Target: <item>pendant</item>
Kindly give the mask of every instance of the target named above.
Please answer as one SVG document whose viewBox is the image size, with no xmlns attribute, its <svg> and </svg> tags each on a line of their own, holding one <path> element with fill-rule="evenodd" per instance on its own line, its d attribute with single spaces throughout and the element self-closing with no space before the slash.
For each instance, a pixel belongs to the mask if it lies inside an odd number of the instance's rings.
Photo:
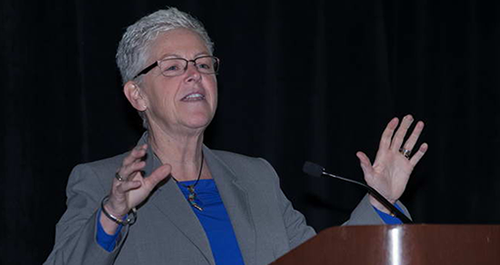
<svg viewBox="0 0 500 265">
<path fill-rule="evenodd" d="M 191 205 L 192 206 L 196 209 L 200 211 L 203 211 L 203 208 L 201 207 L 195 202 L 196 194 L 193 186 L 189 185 L 188 187 L 187 185 L 188 192 L 189 190 L 188 200 Z"/>
</svg>

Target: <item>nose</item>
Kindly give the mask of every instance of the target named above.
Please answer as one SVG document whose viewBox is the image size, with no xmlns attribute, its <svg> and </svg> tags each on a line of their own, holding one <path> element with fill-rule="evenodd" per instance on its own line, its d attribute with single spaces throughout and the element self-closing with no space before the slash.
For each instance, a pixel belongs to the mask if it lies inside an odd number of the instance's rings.
<svg viewBox="0 0 500 265">
<path fill-rule="evenodd" d="M 186 76 L 187 76 L 186 81 L 190 82 L 195 81 L 197 81 L 201 79 L 201 74 L 198 69 L 195 65 L 194 62 L 191 61 L 187 63 Z"/>
</svg>

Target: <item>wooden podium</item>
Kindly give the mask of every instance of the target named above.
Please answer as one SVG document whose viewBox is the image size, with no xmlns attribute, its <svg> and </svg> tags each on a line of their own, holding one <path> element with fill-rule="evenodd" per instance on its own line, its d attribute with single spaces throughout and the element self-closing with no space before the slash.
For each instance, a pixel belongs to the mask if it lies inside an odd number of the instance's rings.
<svg viewBox="0 0 500 265">
<path fill-rule="evenodd" d="M 385 226 L 353 226 L 333 227 L 325 230 L 271 264 L 276 265 L 314 265 L 339 264 L 343 265 L 354 264 L 413 265 L 429 264 L 450 265 L 465 264 L 469 265 L 500 264 L 500 225 L 387 225 Z"/>
</svg>

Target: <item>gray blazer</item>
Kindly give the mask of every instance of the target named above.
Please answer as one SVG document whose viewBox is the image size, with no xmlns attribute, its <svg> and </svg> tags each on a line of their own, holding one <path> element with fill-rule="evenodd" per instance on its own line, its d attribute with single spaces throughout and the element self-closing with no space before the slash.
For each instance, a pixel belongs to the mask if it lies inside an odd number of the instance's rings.
<svg viewBox="0 0 500 265">
<path fill-rule="evenodd" d="M 44 264 L 64 265 L 89 264 L 93 265 L 116 264 L 132 265 L 145 264 L 215 264 L 209 242 L 200 223 L 192 209 L 175 182 L 169 179 L 158 187 L 144 203 L 138 207 L 138 219 L 132 226 L 122 228 L 115 251 L 107 252 L 96 243 L 96 229 L 97 215 L 101 200 L 109 192 L 114 175 L 127 153 L 111 158 L 76 166 L 70 176 L 67 188 L 67 209 L 56 227 L 56 239 L 54 249 Z M 268 264 L 316 234 L 314 230 L 306 224 L 304 216 L 293 208 L 290 202 L 281 191 L 277 174 L 268 162 L 260 158 L 253 158 L 228 152 L 211 150 L 204 146 L 204 155 L 231 221 L 245 264 L 250 265 Z M 365 197 L 354 211 L 348 224 L 384 224 Z M 162 164 L 149 148 L 146 160 L 145 177 Z M 142 136 L 138 146 L 146 142 L 146 137 Z"/>
</svg>

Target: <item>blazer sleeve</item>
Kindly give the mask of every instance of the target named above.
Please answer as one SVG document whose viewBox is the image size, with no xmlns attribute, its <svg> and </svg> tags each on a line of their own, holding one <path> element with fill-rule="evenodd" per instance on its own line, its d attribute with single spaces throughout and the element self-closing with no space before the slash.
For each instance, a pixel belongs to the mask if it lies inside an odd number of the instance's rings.
<svg viewBox="0 0 500 265">
<path fill-rule="evenodd" d="M 280 187 L 279 178 L 273 167 L 265 159 L 261 159 L 266 165 L 274 176 L 274 184 L 276 192 L 277 199 L 282 215 L 283 220 L 287 235 L 290 248 L 291 250 L 317 234 L 312 227 L 307 225 L 306 220 L 303 214 L 293 208 L 292 204 L 287 198 L 283 192 Z"/>
<path fill-rule="evenodd" d="M 279 178 L 271 165 L 266 160 L 262 159 L 275 177 L 275 185 L 277 192 L 278 199 L 282 212 L 283 218 L 288 236 L 291 249 L 296 247 L 316 234 L 313 228 L 307 225 L 305 218 L 301 213 L 294 209 L 290 201 L 286 197 L 280 187 L 279 182 Z M 371 204 L 369 198 L 368 194 L 364 196 L 364 197 L 352 212 L 349 220 L 342 225 L 384 225 L 384 222 Z M 401 202 L 397 201 L 397 205 L 403 210 L 403 213 L 411 219 L 411 217 L 406 207 Z"/>
<path fill-rule="evenodd" d="M 83 164 L 75 167 L 70 175 L 67 187 L 67 209 L 56 226 L 56 235 L 54 248 L 44 264 L 49 265 L 62 265 L 66 264 L 77 265 L 81 264 L 104 265 L 113 264 L 117 254 L 119 252 L 128 232 L 128 227 L 123 227 L 114 251 L 108 252 L 99 245 L 96 240 L 96 226 L 98 218 L 97 214 L 102 199 L 107 193 L 109 188 L 104 188 L 100 182 L 97 175 L 90 166 Z"/>
<path fill-rule="evenodd" d="M 370 202 L 368 193 L 364 197 L 351 214 L 350 219 L 342 225 L 381 225 L 385 224 L 378 213 L 374 209 Z M 401 202 L 397 201 L 397 205 L 401 208 L 406 216 L 411 219 L 411 217 L 407 209 Z"/>
</svg>

